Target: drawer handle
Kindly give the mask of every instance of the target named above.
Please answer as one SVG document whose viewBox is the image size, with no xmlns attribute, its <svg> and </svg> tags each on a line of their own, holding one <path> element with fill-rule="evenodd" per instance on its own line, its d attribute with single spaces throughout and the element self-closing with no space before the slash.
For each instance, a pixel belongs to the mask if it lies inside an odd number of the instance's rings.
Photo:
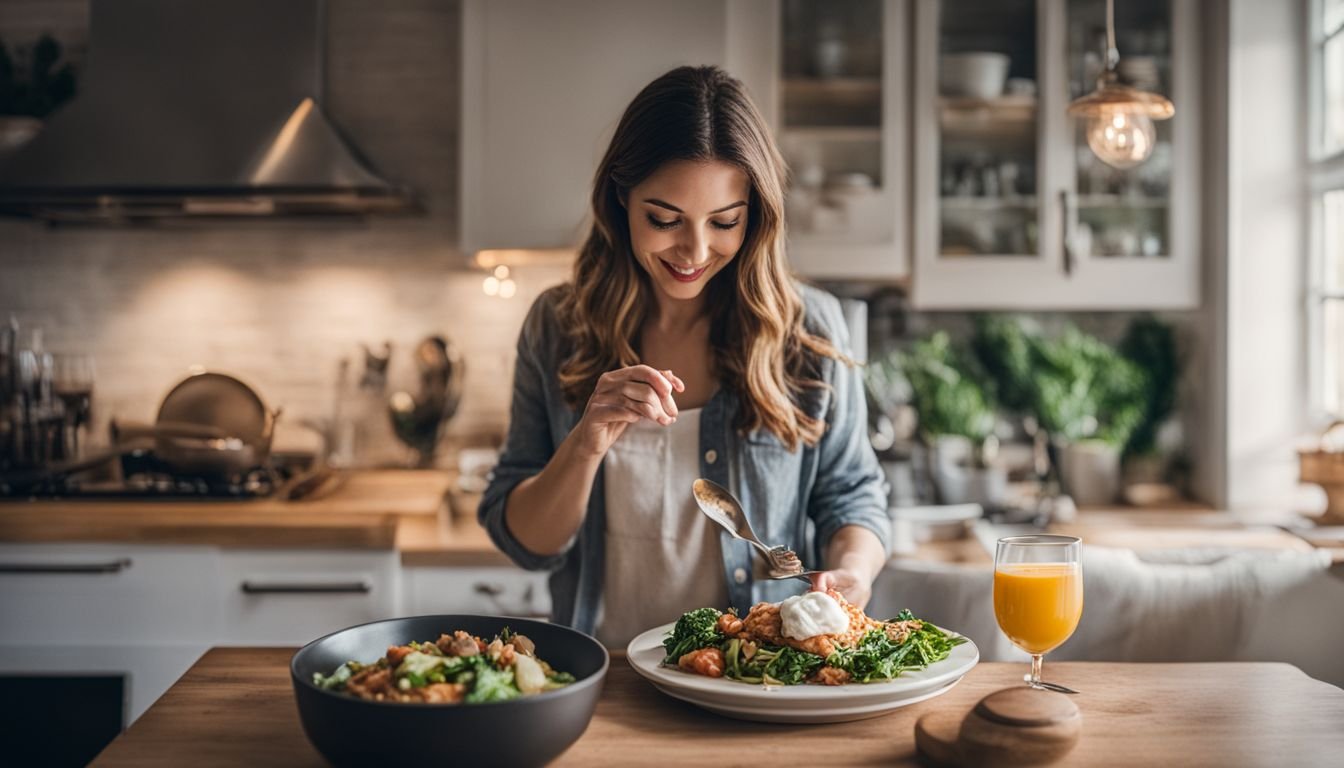
<svg viewBox="0 0 1344 768">
<path fill-rule="evenodd" d="M 123 558 L 112 561 L 89 563 L 0 563 L 0 573 L 13 574 L 36 574 L 85 575 L 113 574 L 118 573 L 130 567 L 133 562 L 128 558 Z"/>
<path fill-rule="evenodd" d="M 246 594 L 364 594 L 372 592 L 372 585 L 366 580 L 347 582 L 308 583 L 298 582 L 291 583 L 283 582 L 261 582 L 243 581 L 240 586 L 242 592 Z"/>
</svg>

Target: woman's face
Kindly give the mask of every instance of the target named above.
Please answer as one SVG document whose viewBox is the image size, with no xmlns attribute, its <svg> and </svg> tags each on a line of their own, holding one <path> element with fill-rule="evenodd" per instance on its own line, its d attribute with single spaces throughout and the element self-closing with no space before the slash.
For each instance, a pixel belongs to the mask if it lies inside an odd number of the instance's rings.
<svg viewBox="0 0 1344 768">
<path fill-rule="evenodd" d="M 734 258 L 744 241 L 748 213 L 749 183 L 747 175 L 736 166 L 719 161 L 700 162 L 673 161 L 665 164 L 629 192 L 626 205 L 633 253 L 660 293 L 668 298 L 686 300 L 698 297 L 710 280 Z"/>
</svg>

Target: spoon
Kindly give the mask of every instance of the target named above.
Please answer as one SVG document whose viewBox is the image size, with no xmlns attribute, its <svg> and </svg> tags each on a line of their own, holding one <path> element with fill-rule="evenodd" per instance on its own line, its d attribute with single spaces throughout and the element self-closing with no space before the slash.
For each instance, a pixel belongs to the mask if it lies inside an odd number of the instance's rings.
<svg viewBox="0 0 1344 768">
<path fill-rule="evenodd" d="M 735 538 L 749 543 L 763 554 L 769 566 L 769 579 L 797 578 L 811 582 L 810 575 L 821 572 L 804 569 L 795 552 L 783 547 L 769 547 L 756 536 L 740 503 L 727 489 L 707 479 L 701 478 L 693 482 L 693 495 L 698 506 L 704 514 Z"/>
</svg>

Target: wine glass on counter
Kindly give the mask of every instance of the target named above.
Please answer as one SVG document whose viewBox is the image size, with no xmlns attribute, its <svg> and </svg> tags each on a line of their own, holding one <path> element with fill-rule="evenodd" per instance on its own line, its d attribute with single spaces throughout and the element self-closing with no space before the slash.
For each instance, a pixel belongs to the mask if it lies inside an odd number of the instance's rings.
<svg viewBox="0 0 1344 768">
<path fill-rule="evenodd" d="M 1004 537 L 998 540 L 996 549 L 993 600 L 996 619 L 1002 631 L 1014 645 L 1032 656 L 1031 674 L 1025 678 L 1032 688 L 1055 690 L 1070 693 L 1074 691 L 1041 680 L 1043 656 L 1066 642 L 1077 628 L 1083 609 L 1083 584 L 1080 557 L 1081 539 L 1070 536 L 1042 534 Z"/>
<path fill-rule="evenodd" d="M 93 388 L 96 374 L 94 357 L 86 354 L 59 354 L 54 356 L 52 387 L 54 393 L 64 405 L 65 444 L 68 458 L 77 458 L 81 455 L 80 442 L 81 432 L 86 431 L 91 421 Z"/>
</svg>

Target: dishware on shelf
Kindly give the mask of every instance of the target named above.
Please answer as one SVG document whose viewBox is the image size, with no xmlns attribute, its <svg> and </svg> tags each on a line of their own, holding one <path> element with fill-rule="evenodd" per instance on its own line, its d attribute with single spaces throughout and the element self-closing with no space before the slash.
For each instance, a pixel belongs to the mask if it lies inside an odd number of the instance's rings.
<svg viewBox="0 0 1344 768">
<path fill-rule="evenodd" d="M 995 52 L 968 52 L 964 53 L 944 54 L 939 60 L 939 89 L 944 96 L 964 97 L 989 100 L 1003 95 L 1011 59 L 1007 55 Z"/>
<path fill-rule="evenodd" d="M 433 615 L 377 621 L 344 629 L 309 643 L 292 656 L 290 676 L 304 733 L 320 753 L 336 766 L 404 766 L 481 765 L 541 766 L 555 759 L 583 734 L 594 712 L 610 660 L 605 648 L 592 637 L 558 624 L 515 617 L 471 615 Z M 314 673 L 327 674 L 351 659 L 376 658 L 390 646 L 439 638 L 439 634 L 462 630 L 476 636 L 492 637 L 506 628 L 530 638 L 548 663 L 575 676 L 575 682 L 560 688 L 510 700 L 483 704 L 407 704 L 371 701 L 317 687 L 313 681 Z"/>
<path fill-rule="evenodd" d="M 662 665 L 666 654 L 662 641 L 676 624 L 670 623 L 649 630 L 634 638 L 627 647 L 627 657 L 634 670 L 663 693 L 709 711 L 737 719 L 765 722 L 808 724 L 843 722 L 874 717 L 942 695 L 953 688 L 979 661 L 978 647 L 968 638 L 952 648 L 948 657 L 919 670 L 910 670 L 891 680 L 864 684 L 835 686 L 813 685 L 765 686 L 692 674 Z M 957 633 L 945 630 L 950 635 L 961 637 Z"/>
<path fill-rule="evenodd" d="M 1032 78 L 1012 77 L 1006 80 L 1004 89 L 1004 93 L 1011 96 L 1028 97 L 1034 97 L 1037 92 L 1036 82 Z"/>
<path fill-rule="evenodd" d="M 1080 557 L 1081 539 L 1070 536 L 1040 534 L 999 538 L 996 546 L 993 597 L 996 621 L 1011 643 L 1032 656 L 1031 673 L 1024 678 L 1032 688 L 1045 689 L 1041 675 L 1044 655 L 1066 642 L 1076 629 L 1083 610 L 1083 584 Z"/>
</svg>

